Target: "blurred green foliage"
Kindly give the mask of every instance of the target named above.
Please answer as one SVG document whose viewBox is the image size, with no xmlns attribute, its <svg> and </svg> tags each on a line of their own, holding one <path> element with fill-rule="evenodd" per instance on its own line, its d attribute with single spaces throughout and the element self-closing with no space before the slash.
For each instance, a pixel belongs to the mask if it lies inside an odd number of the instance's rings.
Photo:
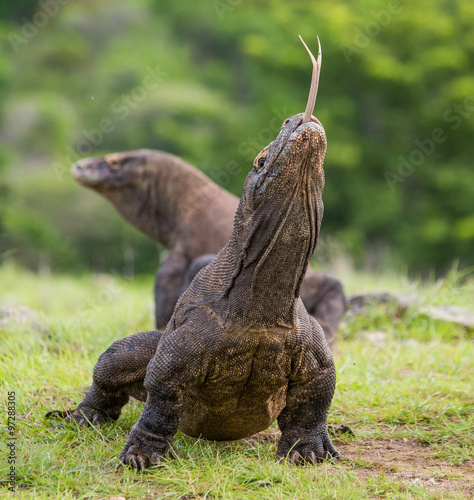
<svg viewBox="0 0 474 500">
<path fill-rule="evenodd" d="M 87 268 L 120 272 L 152 272 L 160 256 L 158 246 L 127 225 L 105 200 L 73 183 L 68 167 L 79 157 L 146 147 L 168 150 L 189 160 L 234 194 L 241 195 L 242 183 L 255 155 L 276 135 L 284 118 L 304 110 L 311 74 L 310 60 L 297 37 L 298 32 L 316 52 L 318 34 L 323 46 L 323 65 L 315 114 L 324 125 L 328 138 L 323 238 L 329 236 L 360 265 L 384 265 L 386 253 L 410 271 L 445 270 L 458 258 L 461 268 L 471 264 L 474 251 L 474 116 L 474 5 L 470 0 L 402 2 L 323 0 L 316 2 L 269 0 L 215 0 L 206 2 L 150 0 L 25 1 L 1 4 L 0 109 L 2 148 L 0 159 L 0 259 L 13 255 L 31 268 L 46 265 L 54 269 L 78 271 Z"/>
</svg>

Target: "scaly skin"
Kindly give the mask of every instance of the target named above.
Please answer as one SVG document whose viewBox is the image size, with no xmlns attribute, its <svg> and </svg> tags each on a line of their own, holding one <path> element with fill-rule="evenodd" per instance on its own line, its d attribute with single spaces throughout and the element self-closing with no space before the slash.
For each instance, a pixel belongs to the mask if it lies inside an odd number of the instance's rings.
<svg viewBox="0 0 474 500">
<path fill-rule="evenodd" d="M 234 216 L 239 202 L 238 198 L 221 188 L 194 167 L 178 157 L 161 151 L 143 149 L 81 160 L 72 167 L 72 173 L 79 183 L 98 192 L 107 198 L 127 220 L 149 236 L 170 249 L 169 255 L 157 271 L 155 281 L 155 306 L 156 328 L 164 329 L 172 314 L 175 305 L 183 290 L 187 288 L 197 271 L 209 263 L 227 242 L 232 232 Z M 330 348 L 335 349 L 336 333 L 342 316 L 346 309 L 345 296 L 340 282 L 331 276 L 309 270 L 303 283 L 301 296 L 308 312 L 316 318 L 323 328 Z"/>
<path fill-rule="evenodd" d="M 170 453 L 173 436 L 178 428 L 188 435 L 216 440 L 241 439 L 265 429 L 276 419 L 282 432 L 276 455 L 297 463 L 313 463 L 339 455 L 328 434 L 327 416 L 335 388 L 336 377 L 334 363 L 321 326 L 306 310 L 299 294 L 305 272 L 315 248 L 323 213 L 322 192 L 324 184 L 323 160 L 326 150 L 326 138 L 323 127 L 314 118 L 303 124 L 301 113 L 285 121 L 277 138 L 258 155 L 245 182 L 230 240 L 211 263 L 200 271 L 180 298 L 165 331 L 142 332 L 115 342 L 100 358 L 94 370 L 93 386 L 77 409 L 68 413 L 66 420 L 84 423 L 84 417 L 97 422 L 117 418 L 130 395 L 146 401 L 142 414 L 132 430 L 120 457 L 123 463 L 140 470 L 158 463 Z"/>
</svg>

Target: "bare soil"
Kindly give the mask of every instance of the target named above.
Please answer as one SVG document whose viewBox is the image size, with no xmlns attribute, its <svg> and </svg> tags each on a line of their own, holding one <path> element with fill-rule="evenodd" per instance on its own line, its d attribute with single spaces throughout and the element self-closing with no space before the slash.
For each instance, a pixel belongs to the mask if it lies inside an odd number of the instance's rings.
<svg viewBox="0 0 474 500">
<path fill-rule="evenodd" d="M 469 460 L 458 466 L 436 456 L 431 446 L 424 446 L 415 441 L 405 438 L 397 439 L 373 440 L 348 444 L 338 443 L 337 448 L 359 478 L 369 478 L 383 474 L 401 483 L 409 483 L 424 487 L 430 491 L 445 491 L 461 493 L 467 498 L 474 498 L 474 460 Z"/>
<path fill-rule="evenodd" d="M 335 436 L 334 443 L 344 460 L 342 463 L 346 466 L 361 480 L 375 478 L 382 475 L 400 483 L 403 489 L 404 484 L 416 485 L 436 494 L 446 492 L 461 495 L 468 499 L 474 499 L 474 459 L 456 465 L 436 456 L 436 451 L 431 447 L 406 438 L 382 439 L 354 442 L 346 444 L 340 441 Z M 266 431 L 247 439 L 250 441 L 255 440 L 266 440 L 276 442 L 280 436 L 280 432 L 270 432 Z M 341 473 L 340 468 L 333 467 L 333 473 Z"/>
</svg>

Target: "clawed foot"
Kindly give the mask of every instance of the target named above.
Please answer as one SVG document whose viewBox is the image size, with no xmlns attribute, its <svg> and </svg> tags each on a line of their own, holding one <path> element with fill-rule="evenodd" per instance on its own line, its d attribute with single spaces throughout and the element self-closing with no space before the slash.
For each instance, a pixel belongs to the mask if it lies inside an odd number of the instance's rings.
<svg viewBox="0 0 474 500">
<path fill-rule="evenodd" d="M 152 466 L 159 466 L 163 458 L 169 456 L 171 450 L 170 439 L 150 433 L 144 430 L 136 423 L 132 430 L 125 446 L 119 457 L 121 464 L 126 465 L 138 470 L 142 471 Z"/>
<path fill-rule="evenodd" d="M 340 459 L 341 457 L 339 453 L 335 448 L 332 443 L 326 426 L 316 429 L 285 429 L 280 440 L 277 451 L 277 456 L 283 459 L 287 459 L 296 465 L 313 464 L 332 459 Z"/>
<path fill-rule="evenodd" d="M 337 427 L 333 426 L 328 426 L 328 430 L 330 434 L 347 434 L 352 436 L 356 436 L 354 431 L 350 426 L 343 424 Z"/>
<path fill-rule="evenodd" d="M 90 425 L 100 425 L 109 422 L 114 421 L 115 419 L 101 413 L 95 409 L 83 406 L 84 407 L 79 407 L 73 410 L 64 411 L 60 410 L 52 410 L 45 415 L 46 418 L 59 418 L 68 423 L 76 423 L 82 427 Z"/>
</svg>

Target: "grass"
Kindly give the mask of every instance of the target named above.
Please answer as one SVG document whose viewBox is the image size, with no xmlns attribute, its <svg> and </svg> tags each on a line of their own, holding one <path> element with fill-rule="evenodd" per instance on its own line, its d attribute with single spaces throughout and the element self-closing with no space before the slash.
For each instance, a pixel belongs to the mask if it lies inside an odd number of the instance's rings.
<svg viewBox="0 0 474 500">
<path fill-rule="evenodd" d="M 128 404 L 118 422 L 99 428 L 82 429 L 69 425 L 48 422 L 43 415 L 52 408 L 70 408 L 82 399 L 84 386 L 90 385 L 93 367 L 99 355 L 114 339 L 152 327 L 152 278 L 129 281 L 104 275 L 78 277 L 38 275 L 5 264 L 0 269 L 0 306 L 25 306 L 36 311 L 39 316 L 26 322 L 14 321 L 0 328 L 0 363 L 1 397 L 5 427 L 8 391 L 16 391 L 17 445 L 16 451 L 17 498 L 98 499 L 123 498 L 210 499 L 364 499 L 368 498 L 425 499 L 471 498 L 474 494 L 473 456 L 474 452 L 474 349 L 472 333 L 458 326 L 433 320 L 410 309 L 402 316 L 390 306 L 374 306 L 364 315 L 346 322 L 340 333 L 339 352 L 335 357 L 338 374 L 338 383 L 329 418 L 332 424 L 347 423 L 355 429 L 356 437 L 338 437 L 333 440 L 346 459 L 313 467 L 296 467 L 275 461 L 276 440 L 259 438 L 227 443 L 216 443 L 190 438 L 178 432 L 175 441 L 178 457 L 142 474 L 123 468 L 116 469 L 117 458 L 132 426 L 139 416 L 142 405 L 136 402 Z M 423 305 L 455 304 L 471 308 L 474 296 L 474 279 L 453 272 L 441 281 L 422 284 L 395 277 L 378 277 L 352 274 L 347 281 L 350 292 L 372 289 L 386 289 L 418 294 Z M 7 495 L 7 448 L 1 446 L 0 498 Z"/>
</svg>

